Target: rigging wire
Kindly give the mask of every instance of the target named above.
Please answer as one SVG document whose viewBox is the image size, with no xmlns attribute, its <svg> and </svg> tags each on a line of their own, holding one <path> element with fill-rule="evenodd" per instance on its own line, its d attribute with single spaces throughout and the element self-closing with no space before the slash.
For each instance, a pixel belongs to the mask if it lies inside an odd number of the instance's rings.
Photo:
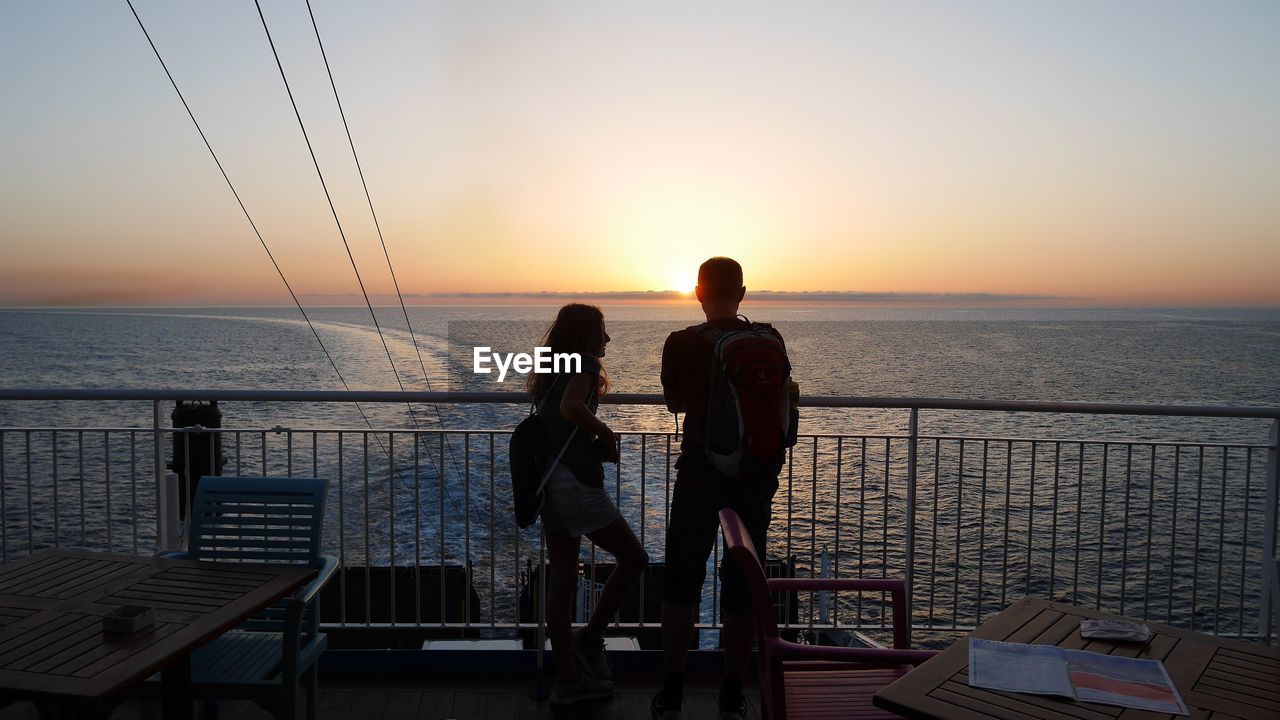
<svg viewBox="0 0 1280 720">
<path fill-rule="evenodd" d="M 182 104 L 247 220 L 289 294 L 314 336 L 319 346 L 328 360 L 344 389 L 350 391 L 348 384 L 329 351 L 299 300 L 239 194 L 199 123 L 135 8 L 130 0 L 125 0 Z M 358 402 L 352 402 L 371 431 L 374 427 L 365 412 Z M 378 444 L 382 446 L 380 435 L 374 434 Z"/>
<path fill-rule="evenodd" d="M 375 327 L 401 392 L 406 392 L 404 385 L 373 307 L 349 243 L 347 239 L 309 137 L 273 39 L 259 0 L 254 0 L 257 11 L 274 59 L 311 158 L 331 213 Z M 428 462 L 437 475 L 442 489 L 446 487 L 443 459 L 441 465 L 438 469 L 432 456 L 428 455 Z M 410 403 L 405 402 L 416 430 L 421 428 L 417 415 Z M 450 495 L 450 499 L 456 507 L 457 503 Z M 457 472 L 455 456 L 455 472 Z"/>
<path fill-rule="evenodd" d="M 405 392 L 404 385 L 392 356 L 354 258 L 350 245 L 347 239 L 309 137 L 295 100 L 262 10 L 259 0 L 254 0 L 265 33 L 271 50 L 304 139 L 329 207 L 368 309 L 391 367 L 401 391 Z M 417 418 L 411 404 L 405 402 L 416 428 L 418 424 Z"/>
<path fill-rule="evenodd" d="M 289 294 L 338 378 L 344 390 L 350 391 L 350 387 L 291 286 L 226 171 L 190 107 L 131 0 L 125 0 L 133 15 L 192 122 L 247 220 Z M 382 441 L 381 435 L 375 432 L 373 438 L 388 460 L 389 465 L 394 465 L 389 450 Z M 374 426 L 359 402 L 352 402 L 368 428 L 372 431 Z M 427 459 L 434 469 L 434 461 L 429 454 Z M 402 483 L 407 488 L 407 484 L 402 479 Z"/>
<path fill-rule="evenodd" d="M 428 391 L 434 390 L 424 362 L 416 336 L 412 326 L 398 281 L 371 197 L 345 113 L 340 98 L 310 1 L 305 0 L 311 22 L 337 106 L 373 221 L 409 333 Z M 461 474 L 453 446 L 446 437 L 444 441 L 457 474 Z M 438 404 L 431 403 L 441 429 L 445 429 L 445 423 Z"/>
</svg>

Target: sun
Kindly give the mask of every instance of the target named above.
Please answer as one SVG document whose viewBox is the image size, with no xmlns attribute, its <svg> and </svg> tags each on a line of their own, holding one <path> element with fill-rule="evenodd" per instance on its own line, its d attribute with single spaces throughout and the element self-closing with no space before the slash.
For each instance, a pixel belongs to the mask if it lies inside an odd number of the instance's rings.
<svg viewBox="0 0 1280 720">
<path fill-rule="evenodd" d="M 670 288 L 679 292 L 684 295 L 688 296 L 692 295 L 696 286 L 697 282 L 696 274 L 692 273 L 684 269 L 682 269 L 673 273 Z"/>
</svg>

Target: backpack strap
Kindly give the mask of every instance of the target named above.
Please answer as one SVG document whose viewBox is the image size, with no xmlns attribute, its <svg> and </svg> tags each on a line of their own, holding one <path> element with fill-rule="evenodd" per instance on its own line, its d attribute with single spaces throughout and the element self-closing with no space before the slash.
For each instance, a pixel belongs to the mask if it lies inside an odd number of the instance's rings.
<svg viewBox="0 0 1280 720">
<path fill-rule="evenodd" d="M 541 399 L 535 401 L 532 414 L 537 414 L 541 412 L 543 406 L 550 396 L 560 378 L 560 373 L 557 373 L 552 383 L 544 394 Z"/>
<path fill-rule="evenodd" d="M 568 437 L 556 456 L 548 465 L 546 470 L 537 488 L 536 493 L 540 494 L 544 492 L 547 483 L 552 472 L 561 459 L 578 432 L 580 428 L 576 425 L 574 425 Z M 586 402 L 590 404 L 591 399 L 597 395 L 598 385 L 593 385 L 587 397 Z M 550 388 L 538 407 L 539 412 L 542 406 L 551 393 Z M 554 388 L 554 383 L 558 380 L 560 375 L 558 373 L 553 382 L 552 388 Z"/>
<path fill-rule="evenodd" d="M 727 333 L 710 322 L 705 322 L 700 324 L 688 327 L 687 330 L 706 341 L 714 348 L 719 340 Z"/>
<path fill-rule="evenodd" d="M 566 441 L 556 456 L 548 466 L 537 488 L 536 493 L 541 494 L 543 493 L 550 476 L 579 430 L 579 427 L 575 425 Z"/>
</svg>

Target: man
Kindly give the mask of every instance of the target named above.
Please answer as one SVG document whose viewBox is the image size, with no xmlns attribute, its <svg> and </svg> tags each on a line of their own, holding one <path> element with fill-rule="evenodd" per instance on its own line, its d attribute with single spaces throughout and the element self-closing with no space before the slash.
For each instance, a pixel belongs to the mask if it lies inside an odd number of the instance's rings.
<svg viewBox="0 0 1280 720">
<path fill-rule="evenodd" d="M 661 377 L 665 402 L 671 413 L 685 412 L 684 431 L 666 538 L 666 576 L 662 620 L 665 680 L 663 690 L 654 697 L 650 709 L 657 720 L 677 720 L 681 715 L 684 667 L 709 557 L 719 531 L 718 512 L 726 506 L 736 511 L 746 524 L 753 544 L 763 552 L 773 497 L 778 487 L 778 467 L 749 477 L 730 477 L 713 468 L 708 460 L 706 440 L 715 349 L 705 333 L 689 328 L 670 334 L 663 347 Z M 735 720 L 745 716 L 742 678 L 751 651 L 754 634 L 749 586 L 738 564 L 726 556 L 721 566 L 722 641 L 725 655 L 725 674 L 719 698 L 721 720 Z M 728 257 L 714 257 L 700 265 L 696 295 L 710 324 L 722 331 L 748 330 L 752 324 L 736 316 L 745 294 L 741 265 Z"/>
</svg>

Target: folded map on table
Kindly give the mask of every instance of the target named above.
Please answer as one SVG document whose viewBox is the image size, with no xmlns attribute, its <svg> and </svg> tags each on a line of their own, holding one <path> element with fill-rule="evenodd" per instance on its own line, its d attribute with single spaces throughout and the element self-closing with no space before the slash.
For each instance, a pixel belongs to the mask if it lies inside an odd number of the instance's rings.
<svg viewBox="0 0 1280 720">
<path fill-rule="evenodd" d="M 999 690 L 1061 696 L 1077 700 L 1180 715 L 1189 715 L 1186 707 L 1160 661 L 1116 656 L 1080 650 L 1070 650 L 1052 646 L 1002 642 L 969 638 L 969 686 Z"/>
</svg>

